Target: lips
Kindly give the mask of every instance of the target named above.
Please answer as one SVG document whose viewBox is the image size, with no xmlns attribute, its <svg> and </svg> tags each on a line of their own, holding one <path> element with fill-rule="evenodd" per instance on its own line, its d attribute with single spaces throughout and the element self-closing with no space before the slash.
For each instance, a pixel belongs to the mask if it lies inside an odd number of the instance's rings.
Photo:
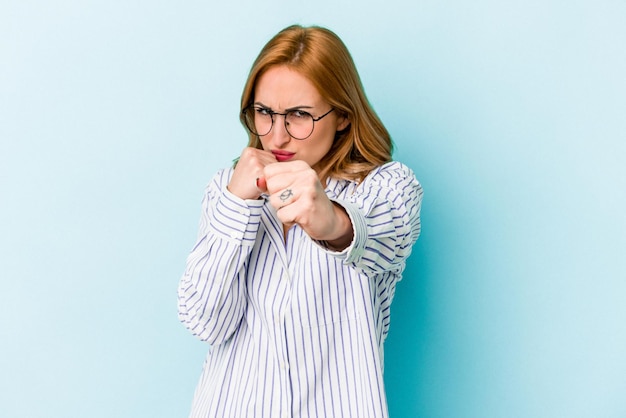
<svg viewBox="0 0 626 418">
<path fill-rule="evenodd" d="M 277 150 L 271 150 L 272 153 L 279 162 L 282 162 L 290 160 L 295 154 L 295 153 L 285 151 Z"/>
</svg>

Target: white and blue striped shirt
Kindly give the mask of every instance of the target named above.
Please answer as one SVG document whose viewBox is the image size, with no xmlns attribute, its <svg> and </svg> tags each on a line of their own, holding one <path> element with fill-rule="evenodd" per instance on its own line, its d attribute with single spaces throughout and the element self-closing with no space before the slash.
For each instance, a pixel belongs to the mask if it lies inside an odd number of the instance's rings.
<svg viewBox="0 0 626 418">
<path fill-rule="evenodd" d="M 360 183 L 331 179 L 326 190 L 328 197 L 345 208 L 352 222 L 354 233 L 352 245 L 340 252 L 330 251 L 323 242 L 312 240 L 296 225 L 289 230 L 285 239 L 282 226 L 269 202 L 262 200 L 241 200 L 226 189 L 233 169 L 220 170 L 208 186 L 205 194 L 198 238 L 187 260 L 186 271 L 179 284 L 179 318 L 192 333 L 211 345 L 194 398 L 190 417 L 268 417 L 340 417 L 371 418 L 388 416 L 383 380 L 383 344 L 389 328 L 390 308 L 397 281 L 401 279 L 406 260 L 420 232 L 421 186 L 410 169 L 399 162 L 391 162 L 375 169 Z"/>
</svg>

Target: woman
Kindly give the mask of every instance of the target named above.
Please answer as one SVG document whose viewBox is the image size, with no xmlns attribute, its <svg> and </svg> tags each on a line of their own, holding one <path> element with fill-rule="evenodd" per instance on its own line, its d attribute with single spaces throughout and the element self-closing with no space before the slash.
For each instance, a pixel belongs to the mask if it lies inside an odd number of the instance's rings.
<svg viewBox="0 0 626 418">
<path fill-rule="evenodd" d="M 387 417 L 387 408 L 383 382 L 383 344 L 389 328 L 389 310 L 396 286 L 420 229 L 421 187 L 409 168 L 391 160 L 391 138 L 367 101 L 356 68 L 344 43 L 333 33 L 325 28 L 292 26 L 278 33 L 263 49 L 251 69 L 241 100 L 241 120 L 249 133 L 249 142 L 234 167 L 219 171 L 206 190 L 197 242 L 190 255 L 179 288 L 179 317 L 188 329 L 210 346 L 192 406 L 191 417 Z"/>
</svg>

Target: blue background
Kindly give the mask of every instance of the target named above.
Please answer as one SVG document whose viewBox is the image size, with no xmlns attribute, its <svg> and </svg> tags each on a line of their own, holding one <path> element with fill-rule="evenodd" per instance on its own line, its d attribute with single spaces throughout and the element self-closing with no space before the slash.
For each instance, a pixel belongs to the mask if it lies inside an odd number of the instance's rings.
<svg viewBox="0 0 626 418">
<path fill-rule="evenodd" d="M 231 163 L 247 141 L 238 119 L 238 103 L 249 66 L 263 44 L 277 31 L 291 23 L 322 24 L 338 32 L 352 52 L 370 99 L 396 141 L 395 157 L 413 168 L 424 185 L 423 232 L 396 293 L 386 354 L 386 379 L 392 417 L 626 417 L 626 135 L 626 2 L 618 0 L 548 1 L 363 1 L 356 3 L 333 0 L 302 3 L 166 1 L 3 0 L 0 9 L 0 417 L 185 417 L 207 348 L 185 331 L 176 319 L 176 286 L 196 233 L 203 187 L 217 169 Z"/>
</svg>

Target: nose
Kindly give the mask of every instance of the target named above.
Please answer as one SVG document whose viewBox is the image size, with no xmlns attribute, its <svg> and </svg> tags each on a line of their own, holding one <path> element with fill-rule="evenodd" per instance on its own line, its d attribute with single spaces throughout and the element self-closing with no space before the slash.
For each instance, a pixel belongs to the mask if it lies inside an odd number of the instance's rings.
<svg viewBox="0 0 626 418">
<path fill-rule="evenodd" d="M 286 129 L 284 115 L 274 115 L 274 121 L 272 129 L 270 133 L 273 144 L 277 147 L 281 147 L 288 143 L 292 139 Z"/>
</svg>

